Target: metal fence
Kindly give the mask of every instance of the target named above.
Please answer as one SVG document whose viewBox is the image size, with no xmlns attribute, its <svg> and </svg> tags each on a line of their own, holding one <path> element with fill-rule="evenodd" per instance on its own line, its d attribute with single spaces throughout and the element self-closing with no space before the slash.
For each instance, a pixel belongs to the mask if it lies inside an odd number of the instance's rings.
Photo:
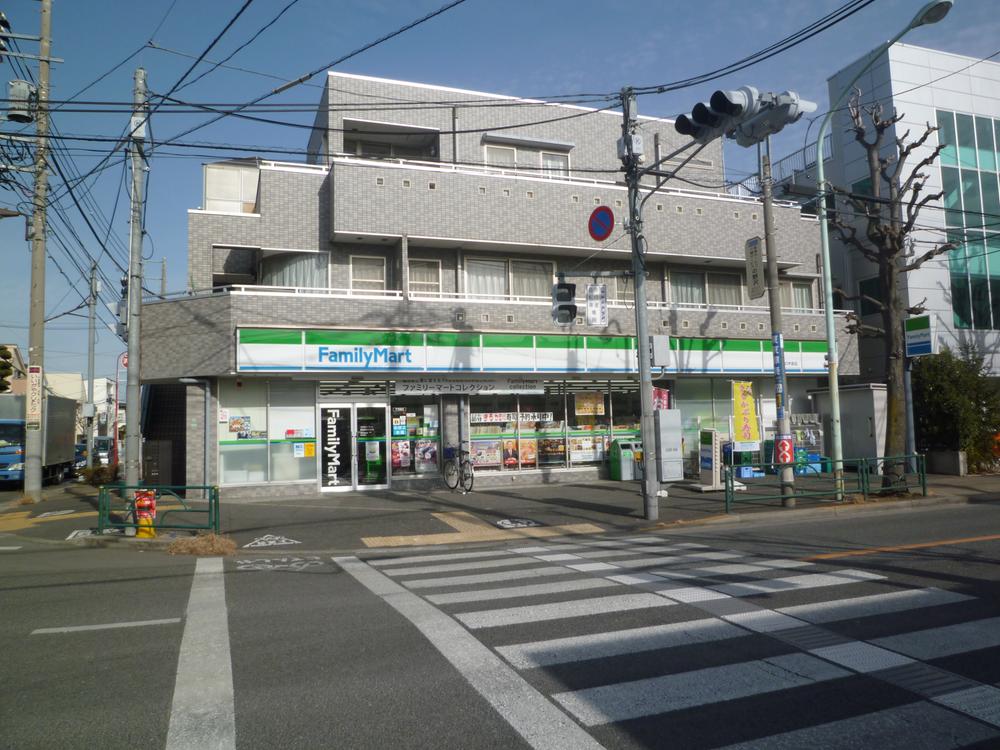
<svg viewBox="0 0 1000 750">
<path fill-rule="evenodd" d="M 786 499 L 781 490 L 780 474 L 782 469 L 791 467 L 795 474 L 793 492 L 787 498 L 796 500 L 805 499 L 833 502 L 837 500 L 838 492 L 832 460 L 822 456 L 818 462 L 798 462 L 789 464 L 769 463 L 755 463 L 743 466 L 727 465 L 723 468 L 725 495 L 725 512 L 730 514 L 734 502 L 779 503 Z M 874 496 L 918 492 L 927 495 L 926 465 L 923 454 L 849 459 L 843 461 L 843 485 L 842 496 L 861 496 L 865 501 Z"/>
<path fill-rule="evenodd" d="M 180 504 L 181 508 L 169 508 L 158 513 L 153 525 L 153 529 L 208 530 L 220 534 L 219 487 L 204 485 L 173 486 L 163 485 L 133 485 L 116 484 L 100 486 L 98 502 L 98 532 L 103 533 L 105 529 L 139 528 L 134 498 L 135 490 L 155 490 L 158 504 L 168 497 Z M 192 508 L 180 493 L 201 490 L 207 494 L 207 508 Z M 198 516 L 204 516 L 204 523 L 195 522 Z"/>
</svg>

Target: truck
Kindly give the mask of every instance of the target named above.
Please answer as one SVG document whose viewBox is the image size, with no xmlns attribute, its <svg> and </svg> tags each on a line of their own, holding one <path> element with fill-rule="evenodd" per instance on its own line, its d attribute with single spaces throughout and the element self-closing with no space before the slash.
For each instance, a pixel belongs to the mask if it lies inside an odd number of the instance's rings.
<svg viewBox="0 0 1000 750">
<path fill-rule="evenodd" d="M 73 474 L 75 454 L 76 401 L 46 394 L 43 399 L 42 412 L 45 425 L 42 461 L 42 482 L 60 482 Z M 0 393 L 0 483 L 10 483 L 23 484 L 24 476 L 26 418 L 27 396 Z"/>
</svg>

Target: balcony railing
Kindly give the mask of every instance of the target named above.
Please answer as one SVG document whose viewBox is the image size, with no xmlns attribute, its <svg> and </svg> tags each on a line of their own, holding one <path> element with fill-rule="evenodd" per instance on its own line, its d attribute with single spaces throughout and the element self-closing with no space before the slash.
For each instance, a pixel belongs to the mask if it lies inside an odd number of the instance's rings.
<svg viewBox="0 0 1000 750">
<path fill-rule="evenodd" d="M 342 288 L 324 288 L 245 285 L 226 285 L 216 287 L 169 293 L 162 295 L 146 295 L 142 302 L 149 304 L 179 300 L 231 296 L 316 297 L 334 299 L 371 299 L 404 300 L 402 290 L 365 290 Z M 548 306 L 553 303 L 549 296 L 485 294 L 445 292 L 411 291 L 409 297 L 411 301 L 425 303 L 446 302 L 450 303 Z M 765 305 L 740 305 L 701 303 L 682 303 L 667 301 L 651 300 L 647 302 L 647 309 L 719 313 L 731 313 L 769 315 L 769 307 Z M 782 307 L 783 312 L 792 315 L 808 315 L 823 316 L 823 308 Z M 634 309 L 634 300 L 625 298 L 616 299 L 608 299 L 609 307 L 615 308 Z M 845 315 L 847 310 L 835 309 L 834 314 Z"/>
</svg>

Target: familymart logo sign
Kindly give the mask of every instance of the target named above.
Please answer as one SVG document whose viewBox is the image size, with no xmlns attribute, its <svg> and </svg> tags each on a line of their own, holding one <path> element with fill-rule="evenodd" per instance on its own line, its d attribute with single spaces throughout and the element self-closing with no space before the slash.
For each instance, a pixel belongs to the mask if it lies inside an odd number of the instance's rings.
<svg viewBox="0 0 1000 750">
<path fill-rule="evenodd" d="M 344 367 L 348 369 L 414 369 L 414 353 L 412 349 L 394 349 L 384 346 L 366 347 L 358 346 L 347 348 L 342 347 L 321 346 L 317 348 L 317 363 Z"/>
</svg>

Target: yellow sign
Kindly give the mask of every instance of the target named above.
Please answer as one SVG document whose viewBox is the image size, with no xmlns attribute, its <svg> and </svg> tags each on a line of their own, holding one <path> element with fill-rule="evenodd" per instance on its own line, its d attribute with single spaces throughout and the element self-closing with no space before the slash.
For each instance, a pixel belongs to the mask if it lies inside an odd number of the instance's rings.
<svg viewBox="0 0 1000 750">
<path fill-rule="evenodd" d="M 575 413 L 579 416 L 603 416 L 605 413 L 605 405 L 604 394 L 601 392 L 583 392 L 575 394 Z"/>
<path fill-rule="evenodd" d="M 760 443 L 760 426 L 758 418 L 752 383 L 745 381 L 732 381 L 733 422 L 733 441 L 739 443 Z"/>
</svg>

